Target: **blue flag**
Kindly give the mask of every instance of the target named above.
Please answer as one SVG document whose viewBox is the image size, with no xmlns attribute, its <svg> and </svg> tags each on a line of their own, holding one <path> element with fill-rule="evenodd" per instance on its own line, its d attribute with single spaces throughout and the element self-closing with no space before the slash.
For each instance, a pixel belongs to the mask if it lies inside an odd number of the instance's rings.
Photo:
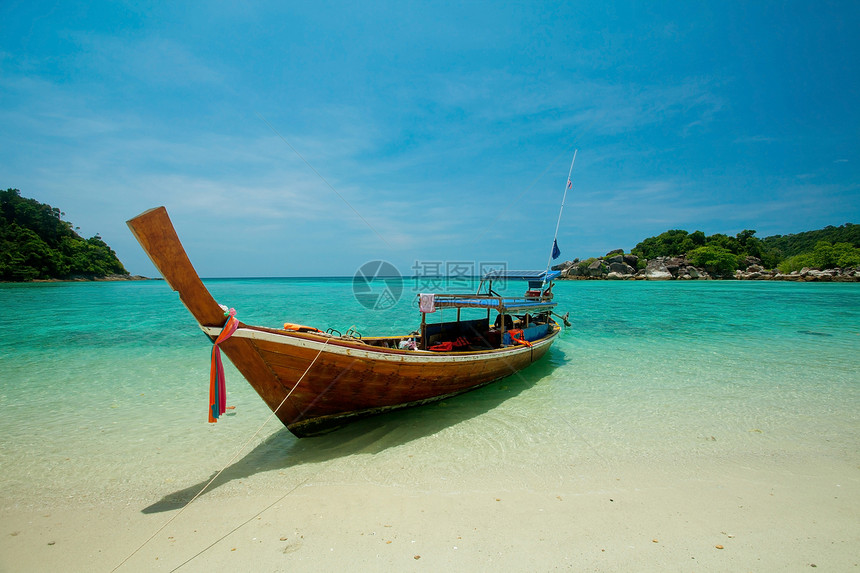
<svg viewBox="0 0 860 573">
<path fill-rule="evenodd" d="M 555 238 L 554 241 L 552 252 L 552 259 L 554 260 L 558 258 L 560 256 L 561 252 L 557 244 L 557 240 Z"/>
</svg>

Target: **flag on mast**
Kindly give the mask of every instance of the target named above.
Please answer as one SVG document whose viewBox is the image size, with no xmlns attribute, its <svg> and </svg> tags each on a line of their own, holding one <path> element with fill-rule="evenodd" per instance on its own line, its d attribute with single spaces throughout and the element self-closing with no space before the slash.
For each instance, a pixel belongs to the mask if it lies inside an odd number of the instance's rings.
<svg viewBox="0 0 860 573">
<path fill-rule="evenodd" d="M 567 181 L 560 209 L 555 231 L 551 255 L 547 262 L 546 273 L 542 282 L 541 289 L 546 282 L 546 276 L 548 275 L 552 261 L 560 256 L 561 252 L 557 243 L 557 238 L 561 220 L 564 204 L 568 190 L 572 188 L 572 172 L 576 157 L 577 150 L 575 150 L 571 163 Z"/>
</svg>

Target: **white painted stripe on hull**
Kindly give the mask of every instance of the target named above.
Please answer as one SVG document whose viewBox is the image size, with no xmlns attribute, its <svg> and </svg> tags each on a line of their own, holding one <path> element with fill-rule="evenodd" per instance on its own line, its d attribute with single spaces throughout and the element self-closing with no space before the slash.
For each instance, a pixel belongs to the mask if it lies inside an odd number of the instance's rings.
<svg viewBox="0 0 860 573">
<path fill-rule="evenodd" d="M 552 343 L 558 331 L 547 338 L 533 343 L 532 347 L 522 346 L 512 347 L 502 350 L 481 351 L 468 353 L 446 352 L 438 353 L 427 351 L 402 351 L 384 352 L 357 344 L 349 346 L 330 344 L 314 339 L 246 328 L 239 328 L 232 336 L 237 337 L 259 340 L 318 351 L 323 348 L 325 352 L 353 357 L 382 361 L 410 363 L 465 363 L 501 359 L 524 354 Z M 209 327 L 201 326 L 202 330 L 211 337 L 217 337 L 221 331 L 221 327 Z"/>
</svg>

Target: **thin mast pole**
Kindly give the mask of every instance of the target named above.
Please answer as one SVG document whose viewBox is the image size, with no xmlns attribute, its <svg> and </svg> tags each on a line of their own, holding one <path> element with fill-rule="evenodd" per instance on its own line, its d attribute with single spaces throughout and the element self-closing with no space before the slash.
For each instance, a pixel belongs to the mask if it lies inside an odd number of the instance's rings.
<svg viewBox="0 0 860 573">
<path fill-rule="evenodd" d="M 557 237 L 567 192 L 572 185 L 572 181 L 571 178 L 576 156 L 578 150 L 575 150 L 570 167 L 567 181 L 565 183 L 565 188 L 555 231 L 553 244 L 548 261 L 541 288 L 542 289 L 546 282 L 546 277 L 550 269 L 552 258 L 552 252 L 557 244 Z"/>
</svg>

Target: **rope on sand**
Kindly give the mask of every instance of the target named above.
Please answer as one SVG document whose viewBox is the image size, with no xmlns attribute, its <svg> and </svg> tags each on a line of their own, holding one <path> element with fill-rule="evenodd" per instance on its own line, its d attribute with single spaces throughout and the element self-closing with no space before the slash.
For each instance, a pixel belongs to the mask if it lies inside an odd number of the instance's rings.
<svg viewBox="0 0 860 573">
<path fill-rule="evenodd" d="M 111 570 L 111 573 L 115 572 L 127 562 L 171 523 L 176 519 L 201 495 L 206 491 L 209 487 L 238 457 L 258 435 L 266 425 L 277 413 L 301 382 L 313 366 L 323 351 L 329 340 L 326 340 L 308 367 L 292 388 L 277 407 L 272 412 L 268 418 L 260 425 L 254 433 L 236 452 L 233 456 L 201 489 L 197 494 L 174 515 L 162 525 L 148 538 L 138 547 Z M 298 485 L 286 493 L 284 497 L 296 489 Z"/>
</svg>

